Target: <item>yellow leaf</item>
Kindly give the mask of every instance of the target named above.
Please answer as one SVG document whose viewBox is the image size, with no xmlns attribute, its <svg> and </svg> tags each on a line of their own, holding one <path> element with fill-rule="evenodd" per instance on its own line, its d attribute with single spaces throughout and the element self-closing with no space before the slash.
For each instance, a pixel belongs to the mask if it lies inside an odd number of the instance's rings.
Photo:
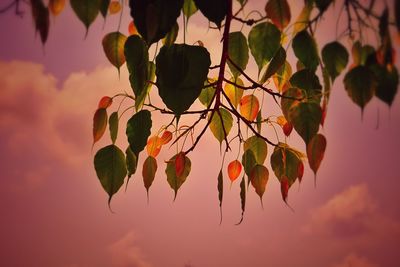
<svg viewBox="0 0 400 267">
<path fill-rule="evenodd" d="M 245 95 L 240 101 L 240 111 L 241 115 L 249 121 L 254 121 L 257 116 L 259 109 L 259 102 L 256 96 L 252 95 Z"/>
</svg>

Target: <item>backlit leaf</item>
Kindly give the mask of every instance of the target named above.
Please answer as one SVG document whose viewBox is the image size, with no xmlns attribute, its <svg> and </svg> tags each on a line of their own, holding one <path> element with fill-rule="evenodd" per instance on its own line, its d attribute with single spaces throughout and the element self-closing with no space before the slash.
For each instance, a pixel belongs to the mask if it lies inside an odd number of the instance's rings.
<svg viewBox="0 0 400 267">
<path fill-rule="evenodd" d="M 183 8 L 182 10 L 184 15 L 185 15 L 187 19 L 188 21 L 190 17 L 197 12 L 198 9 L 197 8 L 195 4 L 194 0 L 184 0 Z"/>
<path fill-rule="evenodd" d="M 260 82 L 262 84 L 264 83 L 271 77 L 285 64 L 286 60 L 286 52 L 284 48 L 282 47 L 280 47 L 275 54 L 268 66 Z"/>
<path fill-rule="evenodd" d="M 126 132 L 128 139 L 129 144 L 131 149 L 134 154 L 138 157 L 139 153 L 144 149 L 147 143 L 147 140 L 150 135 L 151 125 L 152 127 L 151 113 L 146 110 L 141 110 L 133 115 L 128 121 L 127 124 Z"/>
<path fill-rule="evenodd" d="M 305 5 L 297 18 L 294 24 L 293 29 L 294 27 L 292 35 L 294 36 L 298 33 L 304 30 L 309 24 L 309 23 L 311 12 L 313 8 L 313 1 L 309 0 L 305 0 Z"/>
<path fill-rule="evenodd" d="M 102 41 L 103 49 L 107 57 L 111 64 L 115 66 L 118 70 L 119 72 L 119 68 L 125 63 L 124 46 L 127 39 L 127 37 L 119 32 L 113 32 L 104 36 L 104 37 Z"/>
<path fill-rule="evenodd" d="M 318 169 L 323 159 L 326 148 L 327 142 L 325 137 L 321 134 L 316 134 L 311 140 L 307 146 L 307 156 L 311 170 L 312 169 L 314 173 L 315 175 Z"/>
<path fill-rule="evenodd" d="M 250 150 L 252 151 L 256 161 L 259 164 L 263 164 L 267 156 L 268 150 L 267 143 L 261 138 L 257 136 L 252 136 L 246 140 L 243 145 L 243 150 L 245 151 Z"/>
<path fill-rule="evenodd" d="M 225 83 L 224 89 L 223 89 L 225 93 L 229 99 L 232 105 L 236 108 L 239 104 L 244 92 L 245 91 L 241 88 L 229 83 Z M 240 86 L 244 86 L 243 82 L 240 78 L 236 78 L 236 81 L 235 79 L 231 79 L 231 81 Z"/>
<path fill-rule="evenodd" d="M 124 179 L 127 173 L 125 162 L 125 158 L 124 154 L 117 146 L 113 145 L 109 145 L 99 150 L 96 154 L 94 158 L 94 165 L 96 172 L 97 176 L 100 181 L 102 186 L 109 196 L 108 202 L 110 206 L 112 196 L 117 192 L 123 184 Z"/>
<path fill-rule="evenodd" d="M 228 136 L 233 124 L 233 120 L 232 116 L 230 112 L 223 108 L 220 108 L 219 110 L 215 112 L 211 120 L 211 122 L 209 126 L 211 131 L 215 137 L 219 142 L 221 144 L 224 139 Z"/>
<path fill-rule="evenodd" d="M 229 35 L 228 56 L 243 72 L 245 70 L 249 59 L 249 49 L 248 47 L 246 38 L 243 33 L 238 31 L 239 32 L 231 32 Z M 234 78 L 236 78 L 242 73 L 235 66 L 228 61 L 228 65 L 232 73 Z"/>
<path fill-rule="evenodd" d="M 270 18 L 275 25 L 282 31 L 289 23 L 291 18 L 291 15 L 290 8 L 286 0 L 269 0 L 266 5 L 265 8 L 266 13 L 268 18 Z"/>
<path fill-rule="evenodd" d="M 151 156 L 148 156 L 144 162 L 143 164 L 142 173 L 143 180 L 145 188 L 146 188 L 147 194 L 148 195 L 149 188 L 150 188 L 154 180 L 157 169 L 157 162 L 155 158 Z"/>
<path fill-rule="evenodd" d="M 200 94 L 198 98 L 201 103 L 206 107 L 209 107 L 214 97 L 216 91 L 214 86 L 206 86 L 210 84 L 210 83 L 207 79 L 206 82 L 204 84 L 205 87 L 202 89 Z M 213 80 L 212 82 L 214 82 Z"/>
<path fill-rule="evenodd" d="M 103 96 L 105 97 L 102 97 L 100 101 L 99 100 L 98 109 L 104 108 L 105 109 L 109 107 L 110 105 L 111 107 L 112 101 L 113 101 L 111 97 L 107 96 Z"/>
<path fill-rule="evenodd" d="M 203 87 L 205 79 L 207 79 L 208 69 L 211 63 L 210 55 L 205 47 L 197 46 L 192 46 L 184 44 L 174 44 L 170 46 L 163 46 L 160 51 L 156 59 L 156 71 L 157 81 L 156 81 L 160 96 L 167 107 L 174 112 L 178 116 L 188 109 L 199 96 Z"/>
<path fill-rule="evenodd" d="M 305 102 L 301 102 L 289 110 L 289 122 L 293 124 L 293 126 L 296 131 L 302 138 L 307 145 L 311 139 L 317 134 L 321 120 L 322 116 L 322 111 L 320 105 L 316 103 L 311 102 L 309 103 Z"/>
<path fill-rule="evenodd" d="M 49 0 L 49 4 L 48 7 L 53 16 L 58 16 L 64 9 L 66 0 Z"/>
<path fill-rule="evenodd" d="M 300 165 L 303 164 L 302 159 L 303 155 L 299 152 L 294 149 L 289 147 L 285 144 L 279 142 L 279 145 L 275 147 L 273 154 L 271 156 L 271 166 L 273 170 L 275 175 L 280 182 L 285 176 L 289 181 L 289 187 L 295 182 L 297 178 L 302 177 L 302 173 L 299 172 Z"/>
<path fill-rule="evenodd" d="M 161 137 L 161 141 L 162 145 L 164 145 L 168 143 L 172 140 L 172 133 L 170 131 L 166 130 L 165 130 L 162 135 Z"/>
<path fill-rule="evenodd" d="M 268 22 L 265 22 L 258 24 L 251 29 L 248 36 L 249 47 L 252 54 L 257 64 L 259 73 L 264 66 L 272 59 L 276 52 L 281 46 L 281 33 L 277 27 L 273 24 Z"/>
<path fill-rule="evenodd" d="M 178 35 L 179 30 L 179 26 L 176 22 L 173 27 L 171 29 L 163 39 L 162 41 L 164 45 L 169 46 L 173 44 L 175 42 Z"/>
<path fill-rule="evenodd" d="M 296 56 L 305 67 L 315 72 L 319 64 L 319 57 L 318 52 L 317 45 L 314 38 L 305 30 L 300 32 L 293 38 L 292 47 L 294 52 Z"/>
<path fill-rule="evenodd" d="M 93 120 L 93 144 L 97 142 L 103 135 L 106 129 L 108 117 L 107 118 L 107 113 L 106 109 L 102 108 L 100 108 L 95 112 Z"/>
<path fill-rule="evenodd" d="M 115 0 L 117 1 L 111 1 L 109 5 L 109 12 L 111 15 L 119 13 L 121 11 L 122 7 L 119 1 L 120 0 Z"/>
<path fill-rule="evenodd" d="M 333 82 L 335 80 L 346 67 L 348 62 L 349 55 L 346 49 L 343 45 L 338 42 L 334 41 L 336 42 L 327 43 L 322 50 L 322 59 L 325 66 Z"/>
<path fill-rule="evenodd" d="M 233 182 L 238 178 L 240 174 L 242 169 L 242 165 L 241 165 L 240 161 L 236 160 L 233 161 L 228 164 L 227 170 L 228 168 L 228 173 L 229 179 Z"/>
<path fill-rule="evenodd" d="M 252 169 L 249 177 L 252 185 L 254 187 L 257 194 L 260 198 L 262 201 L 262 197 L 265 191 L 266 185 L 268 181 L 269 177 L 269 172 L 267 168 L 265 166 L 261 165 L 257 165 L 252 168 Z"/>
<path fill-rule="evenodd" d="M 114 144 L 117 138 L 118 132 L 118 126 L 119 122 L 118 117 L 118 112 L 114 112 L 110 115 L 109 122 L 109 127 L 111 139 L 113 144 Z"/>
<path fill-rule="evenodd" d="M 283 125 L 282 129 L 285 135 L 286 136 L 288 137 L 291 133 L 293 129 L 293 125 L 291 123 L 287 122 Z"/>
<path fill-rule="evenodd" d="M 191 170 L 191 162 L 189 158 L 185 156 L 184 161 L 184 168 L 182 174 L 179 176 L 177 176 L 176 171 L 176 166 L 175 162 L 177 157 L 177 155 L 175 155 L 167 162 L 167 166 L 165 171 L 167 176 L 167 180 L 170 186 L 174 191 L 174 200 L 176 199 L 177 193 L 177 192 L 181 186 L 186 180 Z"/>
<path fill-rule="evenodd" d="M 195 3 L 197 7 L 208 20 L 215 23 L 218 27 L 219 28 L 221 27 L 221 23 L 224 19 L 226 15 L 227 11 L 227 1 L 223 0 L 194 0 Z"/>
<path fill-rule="evenodd" d="M 129 35 L 138 35 L 138 32 L 133 20 L 129 23 L 128 28 Z"/>
<path fill-rule="evenodd" d="M 70 0 L 70 4 L 73 10 L 81 22 L 85 25 L 86 29 L 86 35 L 88 32 L 88 30 L 91 24 L 93 23 L 97 16 L 100 10 L 101 0 Z"/>
<path fill-rule="evenodd" d="M 162 140 L 160 137 L 156 136 L 153 136 L 148 139 L 146 148 L 147 150 L 148 155 L 153 157 L 155 158 L 159 153 L 161 149 L 162 145 Z"/>
<path fill-rule="evenodd" d="M 259 102 L 256 96 L 252 95 L 245 95 L 240 101 L 240 114 L 246 119 L 251 122 L 255 120 L 257 116 L 259 109 Z"/>
<path fill-rule="evenodd" d="M 288 61 L 285 61 L 285 62 L 277 71 L 273 76 L 273 80 L 276 87 L 279 92 L 285 92 L 289 87 L 288 82 L 290 78 L 292 75 L 292 69 Z"/>
<path fill-rule="evenodd" d="M 283 176 L 280 181 L 281 188 L 281 192 L 282 198 L 284 201 L 285 202 L 287 202 L 289 187 L 290 187 L 289 180 L 286 176 Z"/>
<path fill-rule="evenodd" d="M 177 177 L 181 177 L 183 175 L 185 167 L 185 162 L 186 156 L 184 152 L 179 152 L 181 153 L 178 153 L 175 159 L 175 173 Z"/>
</svg>

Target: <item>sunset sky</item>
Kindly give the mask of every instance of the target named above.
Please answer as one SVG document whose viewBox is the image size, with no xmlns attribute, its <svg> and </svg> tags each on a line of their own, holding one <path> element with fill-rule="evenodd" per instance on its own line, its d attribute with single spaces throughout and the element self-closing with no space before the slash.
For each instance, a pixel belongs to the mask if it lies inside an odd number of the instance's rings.
<svg viewBox="0 0 400 267">
<path fill-rule="evenodd" d="M 269 147 L 267 166 L 271 171 L 263 201 L 263 210 L 253 188 L 249 188 L 244 222 L 239 226 L 235 226 L 241 214 L 238 182 L 234 183 L 230 191 L 226 171 L 223 210 L 223 223 L 219 225 L 217 177 L 222 159 L 219 152 L 219 144 L 208 131 L 195 151 L 189 155 L 192 162 L 192 172 L 173 203 L 173 192 L 166 180 L 164 160 L 168 160 L 176 152 L 174 147 L 169 150 L 165 147 L 158 157 L 158 171 L 150 192 L 150 201 L 148 205 L 140 169 L 133 177 L 126 192 L 122 189 L 113 197 L 111 213 L 107 205 L 107 194 L 103 191 L 93 167 L 93 156 L 98 149 L 110 143 L 108 131 L 92 152 L 92 119 L 100 97 L 126 91 L 131 93 L 126 66 L 122 66 L 120 80 L 116 69 L 109 64 L 101 46 L 101 39 L 107 32 L 116 31 L 118 16 L 108 18 L 103 29 L 103 19 L 99 15 L 85 40 L 85 29 L 72 12 L 70 6 L 58 17 L 52 17 L 49 38 L 44 48 L 34 33 L 29 7 L 23 4 L 24 18 L 17 17 L 12 11 L 0 16 L 0 196 L 1 225 L 0 230 L 0 266 L 51 266 L 74 267 L 94 266 L 171 267 L 265 266 L 282 267 L 298 266 L 345 267 L 400 267 L 399 251 L 400 243 L 400 174 L 397 169 L 400 163 L 400 97 L 397 96 L 391 108 L 376 99 L 368 103 L 361 121 L 361 110 L 349 98 L 343 87 L 343 76 L 338 77 L 334 85 L 323 132 L 328 141 L 327 150 L 317 177 L 317 188 L 314 187 L 314 175 L 307 165 L 301 187 L 296 183 L 289 192 L 289 202 L 295 211 L 291 211 L 281 199 L 280 186 L 270 167 L 269 160 L 273 148 Z M 198 12 L 189 22 L 187 44 L 201 40 L 212 55 L 212 64 L 218 64 L 221 48 L 221 32 L 207 29 L 208 23 Z M 335 11 L 321 25 L 317 32 L 320 50 L 325 43 L 335 40 Z M 126 148 L 125 123 L 129 116 L 124 116 L 117 143 L 121 148 Z M 303 143 L 294 132 L 288 143 L 305 152 Z M 302 1 L 292 1 L 292 22 L 299 13 Z M 130 16 L 126 8 L 121 30 L 126 35 Z M 159 127 L 171 118 L 154 115 L 154 123 Z M 271 98 L 266 103 L 268 112 L 279 111 Z M 264 1 L 251 0 L 252 8 L 262 10 Z M 251 57 L 248 71 L 255 78 L 256 66 Z M 237 156 L 234 152 L 227 156 L 229 161 Z M 239 30 L 241 25 L 235 23 L 232 30 Z M 157 88 L 151 91 L 156 98 Z M 291 54 L 290 63 L 296 62 Z M 341 40 L 344 45 L 349 45 L 348 41 Z M 8 1 L 2 0 L 0 8 Z M 177 42 L 184 40 L 180 34 Z M 397 50 L 400 42 L 394 42 Z M 400 68 L 399 59 L 395 64 Z"/>
</svg>

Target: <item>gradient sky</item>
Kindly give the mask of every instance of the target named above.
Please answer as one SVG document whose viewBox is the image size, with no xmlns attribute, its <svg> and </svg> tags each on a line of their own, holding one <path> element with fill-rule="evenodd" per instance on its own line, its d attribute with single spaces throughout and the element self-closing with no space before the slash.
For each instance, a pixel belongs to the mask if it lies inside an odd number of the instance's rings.
<svg viewBox="0 0 400 267">
<path fill-rule="evenodd" d="M 88 37 L 84 40 L 85 31 L 83 26 L 74 16 L 69 7 L 57 18 L 53 18 L 48 42 L 44 48 L 35 36 L 28 8 L 24 6 L 25 16 L 21 19 L 11 12 L 0 16 L 1 45 L 0 50 L 0 189 L 1 235 L 0 252 L 1 266 L 92 266 L 179 267 L 248 266 L 399 267 L 398 249 L 400 245 L 400 213 L 399 200 L 400 176 L 398 172 L 400 144 L 400 99 L 397 95 L 391 110 L 377 99 L 368 104 L 362 122 L 360 109 L 349 99 L 342 85 L 342 76 L 336 80 L 323 133 L 328 139 L 327 152 L 318 174 L 318 186 L 314 188 L 312 173 L 307 166 L 302 185 L 294 184 L 289 193 L 289 201 L 295 212 L 286 207 L 281 199 L 279 183 L 271 171 L 264 199 L 264 211 L 252 187 L 249 191 L 244 222 L 239 226 L 234 225 L 240 218 L 239 184 L 235 183 L 230 191 L 226 185 L 223 204 L 224 220 L 220 226 L 216 181 L 221 161 L 218 143 L 209 132 L 190 156 L 192 163 L 192 172 L 178 194 L 177 200 L 173 202 L 173 193 L 166 181 L 164 160 L 169 159 L 176 149 L 164 149 L 158 157 L 159 168 L 147 202 L 140 171 L 133 177 L 127 192 L 120 191 L 113 199 L 112 206 L 116 214 L 109 213 L 107 198 L 95 174 L 91 149 L 92 117 L 101 96 L 115 94 L 125 90 L 130 91 L 126 68 L 122 66 L 121 79 L 105 58 L 101 45 L 101 38 L 105 33 L 116 30 L 117 18 L 109 18 L 103 30 L 103 20 L 99 17 L 90 29 Z M 215 65 L 220 56 L 220 32 L 208 30 L 206 21 L 198 14 L 191 19 L 188 31 L 188 44 L 201 39 L 210 52 Z M 334 22 L 337 12 L 327 18 L 318 30 L 319 46 L 335 39 Z M 294 135 L 288 140 L 290 144 L 304 151 L 303 143 Z M 129 17 L 126 11 L 121 32 L 127 33 Z M 121 135 L 116 143 L 125 148 L 124 129 L 120 128 Z M 298 14 L 300 1 L 293 1 L 293 18 Z M 279 110 L 268 99 L 266 110 L 272 112 Z M 93 151 L 109 143 L 108 133 Z M 154 119 L 159 126 L 169 119 L 158 116 Z M 254 8 L 263 8 L 262 1 L 251 1 Z M 249 65 L 250 73 L 255 77 L 255 63 Z M 236 158 L 235 151 L 227 159 Z"/>
</svg>

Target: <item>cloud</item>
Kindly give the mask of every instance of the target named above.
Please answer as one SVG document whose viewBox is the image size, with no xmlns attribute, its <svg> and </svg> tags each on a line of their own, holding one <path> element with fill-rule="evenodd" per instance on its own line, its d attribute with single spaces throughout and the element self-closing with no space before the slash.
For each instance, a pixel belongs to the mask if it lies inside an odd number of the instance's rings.
<svg viewBox="0 0 400 267">
<path fill-rule="evenodd" d="M 378 265 L 374 263 L 373 263 L 366 258 L 362 256 L 360 256 L 354 253 L 352 253 L 348 255 L 339 263 L 332 265 L 332 267 L 378 267 Z"/>
<path fill-rule="evenodd" d="M 125 267 L 125 266 L 134 267 L 150 267 L 152 266 L 147 260 L 141 248 L 137 244 L 135 232 L 131 231 L 125 235 L 121 238 L 113 243 L 107 248 L 111 258 L 112 266 Z"/>
</svg>

